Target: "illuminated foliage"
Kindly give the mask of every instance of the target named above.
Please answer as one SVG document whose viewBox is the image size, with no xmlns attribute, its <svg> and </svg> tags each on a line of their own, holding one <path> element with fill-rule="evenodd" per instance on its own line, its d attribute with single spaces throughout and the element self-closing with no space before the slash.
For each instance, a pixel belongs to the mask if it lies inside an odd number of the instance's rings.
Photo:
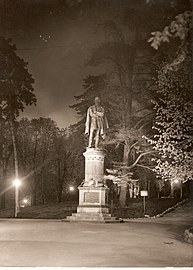
<svg viewBox="0 0 193 270">
<path fill-rule="evenodd" d="M 158 91 L 159 98 L 155 103 L 155 108 L 156 112 L 155 123 L 153 127 L 156 131 L 156 133 L 153 140 L 149 140 L 159 154 L 159 158 L 156 159 L 155 171 L 164 179 L 168 179 L 172 181 L 177 179 L 183 182 L 192 179 L 193 170 L 192 168 L 193 148 L 192 137 L 193 107 L 192 100 L 191 77 L 191 69 L 192 63 L 190 41 L 189 39 L 192 27 L 191 22 L 191 12 L 186 12 L 176 17 L 176 20 L 171 23 L 170 27 L 166 27 L 163 32 L 159 32 L 159 35 L 154 33 L 154 38 L 150 39 L 154 48 L 157 49 L 161 42 L 165 41 L 165 34 L 169 37 L 175 37 L 180 38 L 181 42 L 176 53 L 176 55 L 172 62 L 167 62 L 160 68 L 157 81 L 158 85 Z M 166 28 L 169 31 L 167 34 Z"/>
</svg>

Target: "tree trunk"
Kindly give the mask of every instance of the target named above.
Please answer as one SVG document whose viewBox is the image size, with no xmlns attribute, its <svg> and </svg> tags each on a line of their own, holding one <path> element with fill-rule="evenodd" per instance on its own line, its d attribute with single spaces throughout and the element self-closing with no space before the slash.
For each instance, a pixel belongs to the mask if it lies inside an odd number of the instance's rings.
<svg viewBox="0 0 193 270">
<path fill-rule="evenodd" d="M 8 154 L 9 155 L 7 155 L 5 160 L 3 160 L 3 170 L 2 185 L 1 184 L 2 192 L 0 194 L 0 207 L 3 209 L 5 209 L 6 205 L 6 187 L 7 175 L 7 171 L 10 158 L 12 154 L 12 147 L 10 151 Z"/>
<path fill-rule="evenodd" d="M 11 129 L 11 133 L 13 148 L 14 165 L 15 177 L 15 179 L 18 179 L 19 177 L 18 160 L 17 149 L 15 136 L 14 127 L 14 122 L 12 119 L 10 122 Z M 17 215 L 18 212 L 19 214 L 19 192 L 18 188 L 15 188 L 15 218 Z"/>
<path fill-rule="evenodd" d="M 37 205 L 37 192 L 38 188 L 37 179 L 37 175 L 34 173 L 32 180 L 32 188 L 31 186 L 32 194 L 32 204 L 33 206 Z"/>
<path fill-rule="evenodd" d="M 6 178 L 4 178 L 5 176 L 3 172 L 2 186 L 1 184 L 2 192 L 0 194 L 0 207 L 1 209 L 5 209 L 5 199 L 6 201 L 5 195 L 5 191 L 6 185 L 5 184 Z"/>
<path fill-rule="evenodd" d="M 37 200 L 36 196 L 37 198 L 36 194 L 37 194 L 36 188 L 34 188 L 32 196 L 32 205 L 35 206 L 36 206 Z"/>
<path fill-rule="evenodd" d="M 66 164 L 67 157 L 65 153 L 64 159 L 62 164 L 61 160 L 62 159 L 58 160 L 58 202 L 62 202 L 62 195 L 64 183 L 64 181 L 67 171 L 67 162 Z M 62 170 L 62 175 L 61 172 L 61 168 Z M 63 166 L 63 170 L 62 168 Z"/>
<path fill-rule="evenodd" d="M 122 183 L 120 186 L 120 190 L 119 203 L 121 207 L 125 207 L 126 206 L 127 190 L 127 185 L 129 185 L 125 182 L 126 183 Z M 123 164 L 124 163 L 128 163 L 128 147 L 125 143 L 124 148 Z"/>
<path fill-rule="evenodd" d="M 46 200 L 44 190 L 44 184 L 43 175 L 41 174 L 40 182 L 41 192 L 41 201 L 44 206 Z"/>
<path fill-rule="evenodd" d="M 147 183 L 148 197 L 149 198 L 151 198 L 151 181 L 149 180 L 148 179 Z"/>
<path fill-rule="evenodd" d="M 14 164 L 15 177 L 17 180 L 19 176 L 18 167 L 18 161 L 17 150 L 15 136 L 13 121 L 10 122 L 11 128 L 11 133 L 13 148 Z"/>
<path fill-rule="evenodd" d="M 61 203 L 62 201 L 62 194 L 63 186 L 62 182 L 59 183 L 58 194 L 58 202 Z M 61 180 L 60 179 L 60 181 L 61 181 Z"/>
<path fill-rule="evenodd" d="M 120 194 L 119 201 L 120 206 L 124 207 L 125 206 L 126 206 L 127 193 L 127 189 L 128 185 L 127 182 L 121 184 Z M 128 123 L 128 111 L 129 113 L 129 117 L 131 113 L 132 100 L 127 98 L 126 103 L 127 114 L 125 114 L 125 122 L 123 126 L 126 127 Z M 125 142 L 124 147 L 123 159 L 123 163 L 124 163 L 128 165 L 128 160 L 129 150 L 130 150 L 129 146 L 127 142 Z M 125 172 L 123 171 L 124 174 L 126 174 L 126 170 Z"/>
<path fill-rule="evenodd" d="M 124 183 L 120 185 L 122 186 L 121 187 L 119 199 L 119 203 L 121 207 L 125 207 L 126 205 L 127 191 L 127 185 L 128 184 Z"/>
<path fill-rule="evenodd" d="M 130 65 L 128 70 L 126 82 L 127 88 L 124 94 L 123 104 L 124 108 L 123 117 L 124 117 L 123 122 L 123 128 L 130 127 L 131 123 L 130 119 L 131 119 L 132 110 L 133 92 L 133 84 L 132 86 L 133 78 L 133 73 L 134 63 L 136 52 L 136 45 L 134 45 L 132 49 L 132 52 L 130 60 Z M 125 183 L 121 184 L 121 188 L 119 200 L 120 206 L 124 207 L 125 205 L 126 207 L 127 191 L 127 187 L 128 185 L 126 181 Z M 125 142 L 124 149 L 123 159 L 123 163 L 125 163 L 128 165 L 129 161 L 128 163 L 129 156 L 128 158 L 129 152 L 129 148 L 130 150 L 128 143 Z M 136 38 L 138 37 L 136 35 L 135 39 Z M 137 43 L 137 39 L 136 39 L 136 41 Z"/>
<path fill-rule="evenodd" d="M 39 182 L 40 180 L 41 194 L 42 204 L 45 204 L 45 200 L 46 201 L 44 189 L 45 189 L 44 182 L 44 178 L 43 180 L 44 175 L 43 174 L 44 170 L 44 166 L 41 167 Z M 44 164 L 46 160 L 48 150 L 49 146 L 49 141 L 44 143 L 43 152 L 44 154 L 43 155 L 42 164 Z"/>
<path fill-rule="evenodd" d="M 37 184 L 35 172 L 36 165 L 36 161 L 37 147 L 37 133 L 35 136 L 35 143 L 33 155 L 33 169 L 34 175 L 31 177 L 33 177 L 32 180 L 32 205 L 36 206 L 34 205 L 36 205 L 37 189 Z"/>
<path fill-rule="evenodd" d="M 5 209 L 6 199 L 6 187 L 7 171 L 7 164 L 3 164 L 3 175 L 1 183 L 1 188 L 2 192 L 0 194 L 0 207 L 1 209 Z"/>
<path fill-rule="evenodd" d="M 3 193 L 0 195 L 0 209 L 5 209 L 5 192 L 1 192 Z M 4 187 L 4 186 L 3 185 L 3 187 Z"/>
<path fill-rule="evenodd" d="M 58 199 L 59 204 L 62 200 L 62 190 L 61 175 L 61 163 L 60 159 L 57 160 L 57 164 L 58 178 L 58 197 L 57 195 Z"/>
</svg>

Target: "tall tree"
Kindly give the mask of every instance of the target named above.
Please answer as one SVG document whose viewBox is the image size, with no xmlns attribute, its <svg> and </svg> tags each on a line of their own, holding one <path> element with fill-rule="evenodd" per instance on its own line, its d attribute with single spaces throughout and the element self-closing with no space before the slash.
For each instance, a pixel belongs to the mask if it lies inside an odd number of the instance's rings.
<svg viewBox="0 0 193 270">
<path fill-rule="evenodd" d="M 27 67 L 28 63 L 16 55 L 16 46 L 11 44 L 11 39 L 5 39 L 4 37 L 0 37 L 0 114 L 2 118 L 9 122 L 12 140 L 14 157 L 15 177 L 18 178 L 19 176 L 18 167 L 18 163 L 17 148 L 14 127 L 16 118 L 19 114 L 19 112 L 24 110 L 26 106 L 30 105 L 35 104 L 36 100 L 35 96 L 33 93 L 33 89 L 32 85 L 34 81 L 30 73 L 28 72 Z"/>
<path fill-rule="evenodd" d="M 1 208 L 5 208 L 6 204 L 6 195 L 5 197 L 6 191 L 6 181 L 8 177 L 8 168 L 10 161 L 12 155 L 13 149 L 8 123 L 3 119 L 1 119 L 0 122 L 0 131 L 1 129 L 0 138 L 0 206 Z"/>
<path fill-rule="evenodd" d="M 62 197 L 64 189 L 64 185 L 67 179 L 67 175 L 69 163 L 68 164 L 69 154 L 67 150 L 67 141 L 66 130 L 59 130 L 55 135 L 53 139 L 54 146 L 53 151 L 54 151 L 53 156 L 55 160 L 55 165 L 57 173 L 57 181 L 56 179 L 57 185 L 57 198 L 58 202 L 62 202 Z"/>
<path fill-rule="evenodd" d="M 40 117 L 39 119 L 32 119 L 31 123 L 32 147 L 32 160 L 31 164 L 32 164 L 31 172 L 33 173 L 31 177 L 31 185 L 33 197 L 33 204 L 37 204 L 37 197 L 39 197 L 39 201 L 41 201 L 41 203 L 45 203 L 46 199 L 46 191 L 45 187 L 47 183 L 46 184 L 45 178 L 46 170 L 49 166 L 52 168 L 51 162 L 55 159 L 56 154 L 54 150 L 54 146 L 55 146 L 54 142 L 55 138 L 59 132 L 59 129 L 54 121 L 49 118 L 44 118 Z"/>
<path fill-rule="evenodd" d="M 103 66 L 104 73 L 97 79 L 101 78 L 101 82 L 105 80 L 105 84 L 102 89 L 97 89 L 96 85 L 102 85 L 92 77 L 93 81 L 86 80 L 88 84 L 85 89 L 85 93 L 78 97 L 79 104 L 74 105 L 76 109 L 83 109 L 85 105 L 89 103 L 87 98 L 94 94 L 95 89 L 95 95 L 101 95 L 104 103 L 107 109 L 113 124 L 114 129 L 110 129 L 111 135 L 110 140 L 106 141 L 106 144 L 118 144 L 123 145 L 123 153 L 122 164 L 120 168 L 124 176 L 129 171 L 137 164 L 141 166 L 145 164 L 139 164 L 147 154 L 152 153 L 145 141 L 139 136 L 148 132 L 153 114 L 150 99 L 154 96 L 156 87 L 154 78 L 157 75 L 155 71 L 157 67 L 156 63 L 163 59 L 163 52 L 157 54 L 150 49 L 147 42 L 147 38 L 153 29 L 153 24 L 163 24 L 163 19 L 168 19 L 171 12 L 167 11 L 171 9 L 174 13 L 177 6 L 175 2 L 172 10 L 171 1 L 161 1 L 158 3 L 154 1 L 134 1 L 130 0 L 125 2 L 112 16 L 114 20 L 110 19 L 100 24 L 104 30 L 105 38 L 103 43 L 92 51 L 91 56 L 87 64 L 94 66 Z M 121 202 L 124 206 L 126 199 L 126 184 L 123 184 L 121 191 Z"/>
<path fill-rule="evenodd" d="M 156 115 L 154 127 L 156 133 L 153 139 L 149 141 L 153 144 L 155 150 L 159 151 L 159 156 L 156 160 L 156 164 L 155 171 L 161 176 L 163 180 L 167 180 L 171 181 L 171 191 L 173 196 L 173 191 L 174 181 L 177 180 L 182 183 L 192 178 L 193 174 L 192 165 L 193 152 L 192 135 L 193 110 L 192 93 L 192 51 L 191 44 L 192 22 L 192 12 L 188 11 L 178 15 L 169 25 L 165 27 L 163 31 L 159 31 L 152 33 L 152 37 L 150 38 L 151 46 L 157 49 L 164 42 L 171 42 L 172 40 L 176 40 L 177 46 L 173 53 L 173 57 L 162 65 L 159 70 L 157 82 L 159 87 L 158 90 L 159 98 L 155 104 Z"/>
<path fill-rule="evenodd" d="M 133 5 L 136 9 L 129 9 L 125 15 L 124 22 L 120 19 L 118 24 L 110 20 L 103 23 L 103 28 L 105 35 L 105 41 L 99 47 L 94 49 L 90 58 L 87 64 L 95 66 L 102 65 L 106 68 L 105 78 L 107 83 L 103 87 L 102 98 L 105 102 L 109 111 L 110 118 L 113 120 L 111 131 L 113 138 L 105 142 L 108 144 L 123 144 L 123 157 L 121 170 L 125 176 L 125 183 L 122 183 L 120 201 L 123 206 L 126 202 L 127 178 L 127 171 L 133 167 L 132 163 L 142 158 L 144 154 L 138 157 L 137 150 L 139 154 L 139 136 L 142 142 L 139 129 L 143 129 L 149 120 L 152 105 L 148 101 L 151 90 L 154 84 L 152 78 L 155 68 L 152 58 L 152 52 L 143 41 L 144 37 L 143 32 L 146 25 L 143 18 L 140 15 L 140 8 L 133 3 Z M 133 159 L 134 155 L 132 155 L 135 150 L 136 157 Z M 87 93 L 91 91 L 92 87 L 90 87 Z M 130 16 L 132 16 L 132 20 L 129 21 Z M 129 30 L 129 38 L 127 32 Z"/>
<path fill-rule="evenodd" d="M 18 123 L 16 138 L 19 141 L 18 154 L 20 165 L 20 171 L 22 174 L 22 178 L 26 184 L 27 189 L 26 192 L 31 195 L 33 204 L 42 203 L 42 204 L 51 201 L 56 201 L 56 198 L 60 203 L 62 200 L 62 196 L 64 184 L 66 178 L 68 162 L 68 154 L 66 148 L 66 131 L 59 128 L 55 122 L 49 118 L 41 118 L 29 120 L 26 118 L 22 118 Z"/>
</svg>

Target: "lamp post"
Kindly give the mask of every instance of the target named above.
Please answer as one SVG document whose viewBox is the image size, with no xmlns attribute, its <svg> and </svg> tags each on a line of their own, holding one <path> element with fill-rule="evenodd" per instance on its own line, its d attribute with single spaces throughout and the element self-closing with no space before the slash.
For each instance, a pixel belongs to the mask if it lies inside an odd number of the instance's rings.
<svg viewBox="0 0 193 270">
<path fill-rule="evenodd" d="M 19 186 L 21 185 L 21 181 L 19 179 L 15 179 L 13 183 L 15 187 L 15 209 L 14 214 L 15 218 L 16 218 L 18 214 L 20 209 L 19 208 Z"/>
</svg>

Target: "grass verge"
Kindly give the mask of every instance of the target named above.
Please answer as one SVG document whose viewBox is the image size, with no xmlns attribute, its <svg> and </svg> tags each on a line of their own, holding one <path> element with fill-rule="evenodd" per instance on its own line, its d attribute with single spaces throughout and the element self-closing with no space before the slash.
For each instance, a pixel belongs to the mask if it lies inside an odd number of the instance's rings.
<svg viewBox="0 0 193 270">
<path fill-rule="evenodd" d="M 20 209 L 20 213 L 18 214 L 18 218 L 22 218 L 45 219 L 43 218 L 50 219 L 63 219 L 75 212 L 78 205 L 78 202 L 69 202 L 67 203 L 57 203 L 25 207 Z M 144 217 L 143 202 L 143 198 L 137 199 L 128 199 L 128 206 L 124 208 L 116 207 L 113 208 L 113 215 L 122 218 L 139 218 Z M 146 209 L 145 214 L 150 216 L 154 216 L 161 213 L 178 203 L 181 199 L 173 198 L 150 199 L 146 198 Z M 0 218 L 14 218 L 14 209 L 6 209 L 4 210 L 0 210 Z"/>
</svg>

